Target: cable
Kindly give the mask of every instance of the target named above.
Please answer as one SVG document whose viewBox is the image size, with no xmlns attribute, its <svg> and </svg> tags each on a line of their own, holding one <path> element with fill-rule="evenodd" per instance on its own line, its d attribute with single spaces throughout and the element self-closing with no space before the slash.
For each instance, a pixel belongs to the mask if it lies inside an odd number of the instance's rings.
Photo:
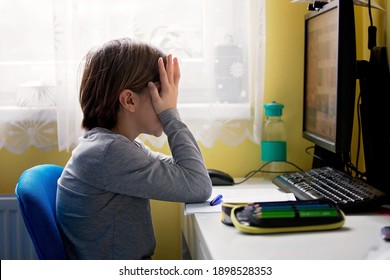
<svg viewBox="0 0 390 280">
<path fill-rule="evenodd" d="M 371 0 L 368 0 L 368 6 L 369 16 L 370 22 L 370 26 L 373 26 L 373 22 L 371 8 Z"/>
<path fill-rule="evenodd" d="M 352 176 L 352 171 L 355 173 L 355 176 L 353 176 L 359 178 L 363 180 L 366 180 L 366 175 L 363 171 L 362 173 L 351 161 L 350 156 L 350 155 L 347 156 L 347 160 L 344 156 L 342 159 L 344 163 L 344 165 L 348 173 Z M 310 146 L 305 149 L 306 153 L 320 160 L 325 163 L 326 163 L 326 160 L 310 152 L 309 153 L 309 149 L 313 149 L 316 147 L 314 146 Z"/>
<path fill-rule="evenodd" d="M 299 170 L 300 171 L 304 171 L 300 167 L 293 163 L 288 161 L 269 161 L 260 166 L 258 169 L 251 171 L 247 174 L 245 175 L 245 179 L 241 180 L 243 181 L 235 182 L 234 185 L 237 185 L 245 182 L 259 172 L 268 173 L 292 173 L 297 171 L 271 171 L 265 170 L 267 171 L 261 170 L 265 167 L 270 164 L 274 162 L 285 163 L 289 164 L 293 166 Z"/>
<path fill-rule="evenodd" d="M 313 153 L 309 152 L 309 149 L 313 149 L 316 147 L 314 146 L 310 146 L 306 148 L 305 151 L 306 153 L 313 157 L 318 159 L 323 162 L 326 162 L 326 160 L 322 158 L 317 155 L 316 155 Z"/>
<path fill-rule="evenodd" d="M 376 37 L 377 29 L 373 24 L 372 14 L 371 9 L 371 0 L 368 0 L 368 9 L 369 13 L 370 25 L 368 28 L 368 49 L 371 50 L 376 46 Z"/>
</svg>

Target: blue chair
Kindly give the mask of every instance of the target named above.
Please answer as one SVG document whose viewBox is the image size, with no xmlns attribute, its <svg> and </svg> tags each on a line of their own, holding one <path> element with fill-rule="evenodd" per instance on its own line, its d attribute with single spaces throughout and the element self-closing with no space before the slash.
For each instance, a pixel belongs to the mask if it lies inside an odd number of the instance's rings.
<svg viewBox="0 0 390 280">
<path fill-rule="evenodd" d="M 45 164 L 35 166 L 24 171 L 20 177 L 16 186 L 15 191 L 23 219 L 38 255 L 39 259 L 67 259 L 64 247 L 61 238 L 59 230 L 56 223 L 56 203 L 57 181 L 64 169 L 60 166 L 49 164 Z"/>
</svg>

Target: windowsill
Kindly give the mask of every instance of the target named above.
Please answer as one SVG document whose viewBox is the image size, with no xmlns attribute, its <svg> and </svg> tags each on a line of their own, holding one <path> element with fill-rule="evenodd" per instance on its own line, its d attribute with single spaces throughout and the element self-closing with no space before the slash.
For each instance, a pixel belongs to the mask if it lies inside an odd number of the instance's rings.
<svg viewBox="0 0 390 280">
<path fill-rule="evenodd" d="M 181 117 L 185 120 L 246 120 L 250 119 L 250 102 L 246 103 L 214 103 L 210 104 L 202 103 L 179 103 L 178 107 Z M 40 114 L 44 114 L 45 120 L 52 121 L 56 121 L 56 107 L 31 107 L 9 106 L 0 106 L 0 121 L 2 122 L 19 120 L 28 120 L 35 119 Z"/>
<path fill-rule="evenodd" d="M 45 122 L 56 122 L 57 116 L 56 107 L 52 106 L 48 107 L 33 107 L 11 106 L 0 106 L 0 122 L 7 122 L 24 121 L 29 120 L 34 121 L 45 120 Z"/>
</svg>

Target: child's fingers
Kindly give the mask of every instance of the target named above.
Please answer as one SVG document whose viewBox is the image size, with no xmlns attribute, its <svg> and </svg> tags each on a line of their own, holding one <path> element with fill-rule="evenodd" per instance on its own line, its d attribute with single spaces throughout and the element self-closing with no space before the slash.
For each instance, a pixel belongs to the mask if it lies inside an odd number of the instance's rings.
<svg viewBox="0 0 390 280">
<path fill-rule="evenodd" d="M 165 68 L 163 59 L 160 57 L 158 60 L 158 64 L 160 79 L 162 85 L 169 82 L 168 81 L 166 70 Z"/>
<path fill-rule="evenodd" d="M 178 85 L 180 78 L 181 75 L 180 70 L 178 59 L 175 57 L 173 60 L 174 73 L 173 74 L 173 81 L 175 85 Z"/>
<path fill-rule="evenodd" d="M 168 81 L 171 82 L 173 81 L 173 74 L 174 68 L 173 70 L 174 64 L 173 66 L 172 56 L 173 58 L 172 54 L 169 54 L 167 57 L 166 70 Z"/>
</svg>

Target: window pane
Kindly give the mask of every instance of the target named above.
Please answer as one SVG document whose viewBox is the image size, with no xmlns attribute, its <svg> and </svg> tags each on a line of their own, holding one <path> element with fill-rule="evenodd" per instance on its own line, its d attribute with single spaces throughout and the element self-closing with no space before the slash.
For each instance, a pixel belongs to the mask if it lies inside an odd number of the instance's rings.
<svg viewBox="0 0 390 280">
<path fill-rule="evenodd" d="M 18 105 L 22 104 L 27 105 L 26 101 L 33 100 L 35 105 L 40 99 L 42 105 L 47 103 L 40 98 L 46 96 L 50 97 L 49 103 L 53 103 L 54 95 L 53 89 L 55 77 L 54 58 L 53 27 L 52 5 L 50 0 L 28 1 L 30 0 L 2 0 L 0 9 L 1 14 L 0 19 L 0 34 L 2 34 L 0 49 L 0 75 L 1 79 L 0 88 L 0 105 Z M 49 86 L 50 92 L 36 88 L 43 85 L 47 89 Z"/>
</svg>

